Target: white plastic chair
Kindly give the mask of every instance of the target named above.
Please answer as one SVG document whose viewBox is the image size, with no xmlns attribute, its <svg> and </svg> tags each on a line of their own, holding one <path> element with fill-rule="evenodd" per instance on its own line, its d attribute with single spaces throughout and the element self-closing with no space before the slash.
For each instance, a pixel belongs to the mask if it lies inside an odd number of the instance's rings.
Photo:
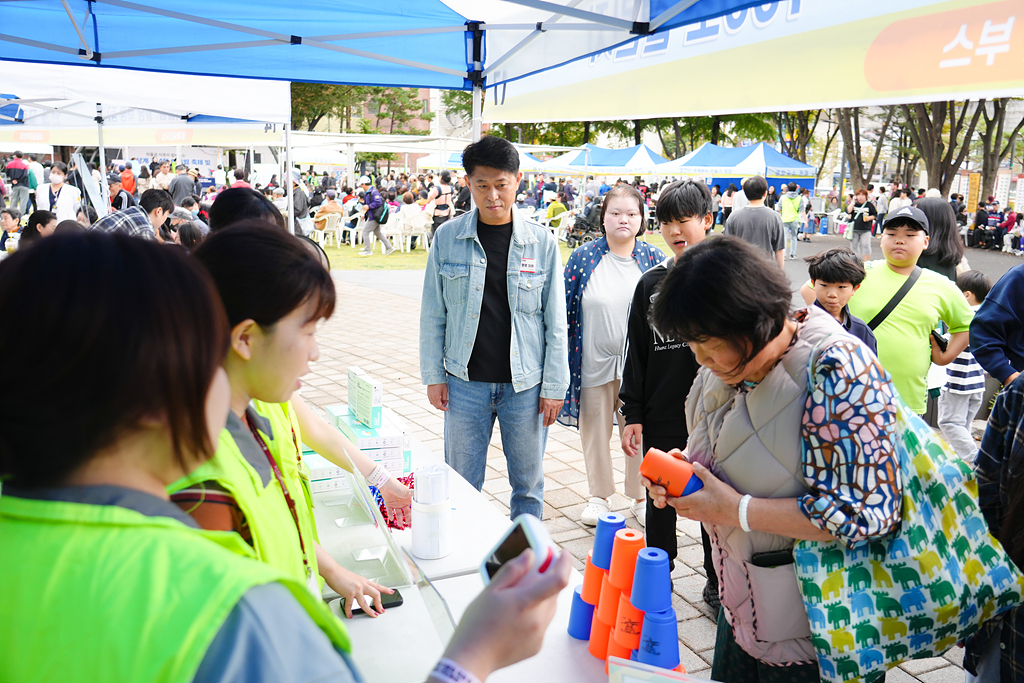
<svg viewBox="0 0 1024 683">
<path fill-rule="evenodd" d="M 391 241 L 393 246 L 404 252 L 404 239 L 405 235 L 403 221 L 399 213 L 392 207 L 387 223 L 383 228 L 384 235 Z"/>
<path fill-rule="evenodd" d="M 340 235 L 337 227 L 341 218 L 340 214 L 334 213 L 329 213 L 324 216 L 325 221 L 323 230 L 315 228 L 311 233 L 311 238 L 322 246 L 331 246 L 337 237 L 337 245 L 340 246 Z"/>
<path fill-rule="evenodd" d="M 405 249 L 410 252 L 412 248 L 412 237 L 418 237 L 421 243 L 429 250 L 431 235 L 431 230 L 433 223 L 432 217 L 425 210 L 413 215 L 405 221 Z"/>
</svg>

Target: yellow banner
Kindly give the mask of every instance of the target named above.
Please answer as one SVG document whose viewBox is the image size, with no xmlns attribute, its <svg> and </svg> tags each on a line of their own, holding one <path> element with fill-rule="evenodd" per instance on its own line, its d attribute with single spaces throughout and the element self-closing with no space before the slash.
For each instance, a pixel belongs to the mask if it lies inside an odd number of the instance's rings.
<svg viewBox="0 0 1024 683">
<path fill-rule="evenodd" d="M 642 37 L 617 49 L 491 89 L 483 115 L 490 122 L 537 122 L 566 120 L 606 120 L 800 110 L 830 106 L 859 106 L 1024 94 L 1024 0 L 950 0 L 942 3 L 924 0 L 780 0 L 697 25 L 684 26 L 660 35 Z"/>
<path fill-rule="evenodd" d="M 981 186 L 981 173 L 971 173 L 969 176 L 967 196 L 967 208 L 968 214 L 972 214 L 977 211 Z"/>
</svg>

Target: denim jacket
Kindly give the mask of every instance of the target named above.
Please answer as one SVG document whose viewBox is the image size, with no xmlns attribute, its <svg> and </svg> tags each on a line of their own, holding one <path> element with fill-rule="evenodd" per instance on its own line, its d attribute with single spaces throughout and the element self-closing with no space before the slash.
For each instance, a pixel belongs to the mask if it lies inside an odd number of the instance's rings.
<svg viewBox="0 0 1024 683">
<path fill-rule="evenodd" d="M 514 390 L 520 392 L 541 384 L 541 398 L 562 400 L 569 385 L 566 315 L 560 251 L 550 232 L 537 223 L 524 219 L 518 209 L 512 208 L 513 226 L 507 271 L 509 300 L 512 319 L 510 363 Z M 430 247 L 423 288 L 420 322 L 420 362 L 422 383 L 426 385 L 446 383 L 448 373 L 468 381 L 468 365 L 476 339 L 486 273 L 486 255 L 477 237 L 478 211 L 474 210 L 446 222 L 439 228 Z"/>
</svg>

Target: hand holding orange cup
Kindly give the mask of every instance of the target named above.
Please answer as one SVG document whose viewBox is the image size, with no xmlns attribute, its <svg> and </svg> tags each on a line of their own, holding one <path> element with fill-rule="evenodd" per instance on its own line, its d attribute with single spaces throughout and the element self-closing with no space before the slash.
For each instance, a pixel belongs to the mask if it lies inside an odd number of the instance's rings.
<svg viewBox="0 0 1024 683">
<path fill-rule="evenodd" d="M 665 488 L 669 497 L 677 498 L 691 494 L 703 488 L 703 483 L 694 473 L 691 463 L 652 447 L 646 454 L 639 468 L 640 474 L 655 484 Z"/>
</svg>

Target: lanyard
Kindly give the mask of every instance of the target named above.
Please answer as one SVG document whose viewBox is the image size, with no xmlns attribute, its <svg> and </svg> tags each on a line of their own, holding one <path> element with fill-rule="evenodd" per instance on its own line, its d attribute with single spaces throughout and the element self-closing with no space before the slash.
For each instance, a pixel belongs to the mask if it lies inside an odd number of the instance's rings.
<svg viewBox="0 0 1024 683">
<path fill-rule="evenodd" d="M 247 414 L 246 422 L 253 436 L 262 449 L 277 480 L 280 485 L 295 524 L 300 544 L 303 562 L 308 580 L 313 576 L 312 570 L 309 564 L 303 539 L 295 502 L 290 494 L 279 468 L 263 439 Z"/>
</svg>

